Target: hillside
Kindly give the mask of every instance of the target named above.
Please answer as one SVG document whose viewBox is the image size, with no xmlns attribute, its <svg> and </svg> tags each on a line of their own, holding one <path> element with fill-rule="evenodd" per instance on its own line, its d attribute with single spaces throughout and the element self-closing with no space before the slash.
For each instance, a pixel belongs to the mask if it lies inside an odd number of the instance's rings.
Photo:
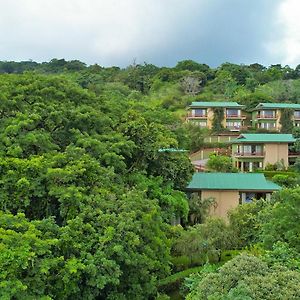
<svg viewBox="0 0 300 300">
<path fill-rule="evenodd" d="M 141 65 L 134 64 L 124 69 L 114 67 L 88 66 L 81 62 L 54 59 L 47 63 L 25 62 L 0 62 L 0 294 L 2 299 L 168 299 L 166 295 L 178 278 L 197 272 L 186 280 L 182 294 L 189 299 L 236 299 L 274 299 L 265 297 L 265 290 L 271 290 L 274 296 L 280 290 L 281 299 L 299 299 L 300 269 L 299 223 L 299 188 L 296 180 L 299 170 L 295 169 L 291 173 L 295 180 L 286 184 L 285 177 L 276 178 L 285 188 L 272 196 L 272 201 L 255 201 L 238 207 L 231 212 L 228 222 L 215 218 L 208 218 L 209 211 L 214 204 L 213 199 L 202 199 L 194 195 L 187 196 L 186 189 L 194 171 L 187 154 L 203 145 L 208 132 L 185 122 L 186 106 L 193 101 L 237 101 L 251 108 L 260 102 L 289 102 L 300 103 L 300 69 L 274 65 L 267 68 L 257 64 L 247 66 L 226 63 L 215 69 L 192 61 L 181 61 L 173 68 L 159 67 L 145 63 Z M 281 289 L 288 283 L 288 289 Z M 240 280 L 245 274 L 245 281 Z"/>
</svg>

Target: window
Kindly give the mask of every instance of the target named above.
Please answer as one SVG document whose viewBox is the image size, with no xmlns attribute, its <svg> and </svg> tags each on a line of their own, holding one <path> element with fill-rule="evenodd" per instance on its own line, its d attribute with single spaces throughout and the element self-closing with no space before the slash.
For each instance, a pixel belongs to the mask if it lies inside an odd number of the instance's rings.
<svg viewBox="0 0 300 300">
<path fill-rule="evenodd" d="M 241 111 L 237 109 L 227 109 L 226 112 L 226 116 L 229 117 L 239 117 L 240 115 L 240 113 Z"/>
<path fill-rule="evenodd" d="M 227 121 L 226 123 L 226 127 L 232 129 L 240 129 L 241 125 L 241 122 L 239 121 Z"/>
<path fill-rule="evenodd" d="M 297 111 L 298 110 L 294 111 L 294 118 L 299 119 L 300 119 L 300 111 L 299 110 Z"/>
<path fill-rule="evenodd" d="M 197 117 L 206 117 L 206 109 L 195 109 L 194 112 L 194 116 Z"/>
<path fill-rule="evenodd" d="M 275 111 L 273 110 L 262 110 L 261 112 L 260 110 L 259 116 L 263 118 L 275 118 Z"/>
<path fill-rule="evenodd" d="M 260 128 L 267 129 L 275 129 L 276 127 L 276 123 L 274 122 L 270 122 L 268 123 L 262 123 L 260 124 Z"/>
</svg>

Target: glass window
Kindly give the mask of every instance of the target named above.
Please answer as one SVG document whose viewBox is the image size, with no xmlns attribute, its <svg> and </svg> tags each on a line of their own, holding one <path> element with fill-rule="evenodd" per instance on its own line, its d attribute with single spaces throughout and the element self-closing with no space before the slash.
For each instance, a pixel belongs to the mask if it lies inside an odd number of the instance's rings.
<svg viewBox="0 0 300 300">
<path fill-rule="evenodd" d="M 269 117 L 275 117 L 275 111 L 273 110 L 264 110 L 262 111 L 261 112 L 261 116 L 264 117 L 268 118 Z"/>
<path fill-rule="evenodd" d="M 294 117 L 299 119 L 300 117 L 300 111 L 297 111 L 297 109 L 294 113 Z"/>
<path fill-rule="evenodd" d="M 194 110 L 194 114 L 197 118 L 197 115 L 199 117 L 203 117 L 201 116 L 205 117 L 206 115 L 206 109 L 196 109 Z"/>
<path fill-rule="evenodd" d="M 244 153 L 251 153 L 252 146 L 250 145 L 244 145 L 243 149 L 244 151 Z"/>
<path fill-rule="evenodd" d="M 240 116 L 240 110 L 236 109 L 227 109 L 226 112 L 227 112 L 227 116 L 230 116 L 228 117 L 233 116 L 233 117 L 236 116 Z"/>
<path fill-rule="evenodd" d="M 241 126 L 241 122 L 239 121 L 228 121 L 227 120 L 226 125 L 228 128 L 232 128 L 239 129 Z"/>
<path fill-rule="evenodd" d="M 270 122 L 272 123 L 262 123 L 260 124 L 260 128 L 269 129 L 274 129 L 276 125 L 275 122 Z"/>
</svg>

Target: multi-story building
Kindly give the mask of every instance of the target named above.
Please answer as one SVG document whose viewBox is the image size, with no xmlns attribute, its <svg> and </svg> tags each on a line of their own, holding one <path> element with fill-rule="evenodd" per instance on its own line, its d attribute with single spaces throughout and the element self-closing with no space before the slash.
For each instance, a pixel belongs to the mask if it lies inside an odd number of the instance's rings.
<svg viewBox="0 0 300 300">
<path fill-rule="evenodd" d="M 239 137 L 229 142 L 232 143 L 232 157 L 234 166 L 243 172 L 251 172 L 257 169 L 264 169 L 269 164 L 275 164 L 279 162 L 286 168 L 292 160 L 299 155 L 290 151 L 290 147 L 295 141 L 294 137 L 290 134 L 241 134 Z"/>
<path fill-rule="evenodd" d="M 214 118 L 214 113 L 216 108 L 220 108 L 223 109 L 224 117 L 223 115 L 222 126 L 231 131 L 239 131 L 243 128 L 246 117 L 243 111 L 245 106 L 241 105 L 236 102 L 192 102 L 188 109 L 187 121 L 192 122 L 200 127 L 205 128 L 212 129 L 212 126 Z"/>
<path fill-rule="evenodd" d="M 191 181 L 187 187 L 187 192 L 190 194 L 196 194 L 202 199 L 212 198 L 215 200 L 215 204 L 211 208 L 210 215 L 227 219 L 227 215 L 230 210 L 236 207 L 240 204 L 250 202 L 254 199 L 270 199 L 271 193 L 272 193 L 281 189 L 278 185 L 265 179 L 264 174 L 256 173 L 195 173 Z"/>
<path fill-rule="evenodd" d="M 300 126 L 300 104 L 280 103 L 260 103 L 252 110 L 252 127 L 259 129 L 264 129 L 272 131 L 280 131 L 281 127 L 280 120 L 283 109 L 292 109 L 292 119 L 294 126 Z"/>
</svg>

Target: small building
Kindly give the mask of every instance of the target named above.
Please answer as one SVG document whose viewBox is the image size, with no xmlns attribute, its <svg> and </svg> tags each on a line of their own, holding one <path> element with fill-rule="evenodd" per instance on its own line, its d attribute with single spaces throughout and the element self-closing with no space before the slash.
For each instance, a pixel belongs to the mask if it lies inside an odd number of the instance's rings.
<svg viewBox="0 0 300 300">
<path fill-rule="evenodd" d="M 241 105 L 236 102 L 193 102 L 188 108 L 187 122 L 192 122 L 202 128 L 212 129 L 213 122 L 215 109 L 219 108 L 223 109 L 223 118 L 222 123 L 223 127 L 231 131 L 240 131 L 244 125 L 244 121 L 246 118 L 242 111 L 245 106 Z"/>
<path fill-rule="evenodd" d="M 269 164 L 275 164 L 279 162 L 286 168 L 288 167 L 291 160 L 298 156 L 289 150 L 290 146 L 295 142 L 295 138 L 290 134 L 242 134 L 234 140 L 231 140 L 232 146 L 232 157 L 234 166 L 243 172 L 251 172 L 257 169 L 264 169 Z"/>
<path fill-rule="evenodd" d="M 230 210 L 236 207 L 240 204 L 250 202 L 254 199 L 269 199 L 272 193 L 281 189 L 281 187 L 274 183 L 265 179 L 264 175 L 260 173 L 195 173 L 190 183 L 187 187 L 187 192 L 190 194 L 197 193 L 201 199 L 214 198 L 216 204 L 211 207 L 210 214 L 219 217 L 226 219 L 229 211 Z"/>
<path fill-rule="evenodd" d="M 252 127 L 258 129 L 263 129 L 273 131 L 280 131 L 281 127 L 280 121 L 282 112 L 285 109 L 289 109 L 292 113 L 291 118 L 294 126 L 300 127 L 300 104 L 284 103 L 259 103 L 252 111 Z"/>
</svg>

